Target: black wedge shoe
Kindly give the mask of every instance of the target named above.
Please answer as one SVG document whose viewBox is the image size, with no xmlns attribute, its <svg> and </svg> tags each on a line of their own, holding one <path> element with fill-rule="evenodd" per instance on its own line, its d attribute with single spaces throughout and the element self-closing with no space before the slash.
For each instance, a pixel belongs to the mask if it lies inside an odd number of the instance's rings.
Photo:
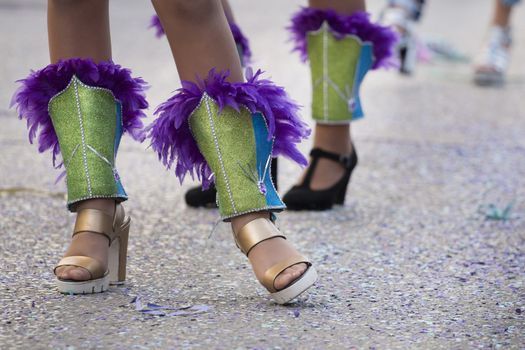
<svg viewBox="0 0 525 350">
<path fill-rule="evenodd" d="M 217 208 L 216 199 L 216 189 L 212 184 L 208 190 L 202 190 L 202 186 L 198 186 L 190 189 L 186 192 L 185 196 L 185 200 L 188 206 L 194 207 Z M 271 166 L 271 176 L 276 190 L 278 190 L 277 163 L 277 158 L 273 158 Z"/>
<path fill-rule="evenodd" d="M 341 155 L 316 148 L 312 149 L 310 153 L 312 160 L 302 184 L 293 187 L 284 195 L 283 200 L 289 210 L 324 210 L 331 209 L 334 204 L 344 204 L 347 186 L 353 170 L 357 164 L 358 160 L 354 147 L 352 145 L 352 153 L 348 155 Z M 345 168 L 345 172 L 342 178 L 335 184 L 331 187 L 323 190 L 314 190 L 310 189 L 310 184 L 316 167 L 320 158 L 324 158 L 332 160 L 339 163 Z"/>
</svg>

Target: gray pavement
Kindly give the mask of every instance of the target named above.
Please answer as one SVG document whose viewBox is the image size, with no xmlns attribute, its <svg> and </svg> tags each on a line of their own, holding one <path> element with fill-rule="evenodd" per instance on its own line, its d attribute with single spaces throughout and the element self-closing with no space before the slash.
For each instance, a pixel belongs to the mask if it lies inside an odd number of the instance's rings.
<svg viewBox="0 0 525 350">
<path fill-rule="evenodd" d="M 525 6 L 515 13 L 516 46 L 508 85 L 500 89 L 480 89 L 470 85 L 471 66 L 440 61 L 420 66 L 416 76 L 406 79 L 393 72 L 372 72 L 364 83 L 363 98 L 367 118 L 352 125 L 361 162 L 353 177 L 345 206 L 319 214 L 287 212 L 279 217 L 282 230 L 315 262 L 321 277 L 316 286 L 296 303 L 285 307 L 272 304 L 256 281 L 246 260 L 235 248 L 226 224 L 222 224 L 211 240 L 207 237 L 218 215 L 217 211 L 188 209 L 183 202 L 183 193 L 191 184 L 179 185 L 173 173 L 166 172 L 149 149 L 125 139 L 120 153 L 119 168 L 131 200 L 126 204 L 133 218 L 127 285 L 103 294 L 88 296 L 62 296 L 55 291 L 52 269 L 66 246 L 74 218 L 64 210 L 64 184 L 53 185 L 58 172 L 50 167 L 50 154 L 41 155 L 28 143 L 25 127 L 8 107 L 15 80 L 47 64 L 45 8 L 41 1 L 0 0 L 0 332 L 0 348 L 224 349 L 464 349 L 525 349 L 525 68 Z M 257 66 L 264 68 L 304 106 L 304 118 L 309 117 L 309 72 L 290 51 L 283 28 L 301 1 L 231 1 L 239 23 L 251 40 Z M 152 10 L 148 1 L 112 0 L 114 59 L 151 83 L 148 98 L 154 107 L 179 86 L 166 41 L 157 39 L 145 28 Z M 428 37 L 443 38 L 472 57 L 479 47 L 491 6 L 490 0 L 430 1 L 421 32 Z M 148 303 L 176 307 L 198 306 L 182 315 L 160 316 L 139 311 Z M 288 162 L 281 162 L 280 189 L 291 186 L 300 169 Z M 506 220 L 496 220 L 491 206 L 501 210 L 511 203 L 512 208 Z M 370 10 L 376 14 L 383 1 L 370 1 Z M 308 142 L 301 147 L 307 153 Z"/>
</svg>

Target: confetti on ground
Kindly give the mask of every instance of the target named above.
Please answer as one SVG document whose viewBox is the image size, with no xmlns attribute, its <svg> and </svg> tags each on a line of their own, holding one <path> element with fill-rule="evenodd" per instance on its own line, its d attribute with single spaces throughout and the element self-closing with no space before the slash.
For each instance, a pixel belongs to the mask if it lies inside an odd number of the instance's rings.
<svg viewBox="0 0 525 350">
<path fill-rule="evenodd" d="M 169 306 L 160 305 L 148 302 L 144 303 L 141 296 L 137 296 L 132 299 L 131 303 L 134 303 L 135 310 L 145 314 L 157 316 L 187 316 L 199 314 L 208 312 L 212 307 L 205 305 L 192 305 L 179 307 Z"/>
<path fill-rule="evenodd" d="M 514 202 L 512 202 L 505 206 L 506 207 L 501 208 L 496 205 L 491 203 L 486 206 L 480 206 L 480 212 L 484 215 L 485 219 L 489 220 L 500 221 L 506 221 L 510 219 L 513 206 L 514 206 Z"/>
</svg>

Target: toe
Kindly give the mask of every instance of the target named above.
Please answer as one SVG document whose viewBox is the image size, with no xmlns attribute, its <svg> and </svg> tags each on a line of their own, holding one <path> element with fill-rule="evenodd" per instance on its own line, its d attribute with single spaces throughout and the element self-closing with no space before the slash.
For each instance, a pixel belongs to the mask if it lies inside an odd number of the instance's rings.
<svg viewBox="0 0 525 350">
<path fill-rule="evenodd" d="M 279 274 L 274 283 L 274 287 L 278 290 L 280 290 L 284 288 L 299 278 L 306 271 L 307 267 L 306 263 L 302 263 L 290 267 L 285 270 L 280 274 Z"/>
<path fill-rule="evenodd" d="M 88 280 L 91 278 L 90 274 L 86 269 L 79 267 L 68 266 L 64 266 L 57 269 L 56 272 L 57 277 L 61 279 L 68 280 L 83 281 Z"/>
</svg>

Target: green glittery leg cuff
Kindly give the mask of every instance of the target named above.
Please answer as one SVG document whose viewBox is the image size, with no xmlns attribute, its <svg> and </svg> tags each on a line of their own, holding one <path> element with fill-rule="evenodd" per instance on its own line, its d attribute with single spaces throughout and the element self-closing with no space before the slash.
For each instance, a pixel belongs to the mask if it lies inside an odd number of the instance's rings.
<svg viewBox="0 0 525 350">
<path fill-rule="evenodd" d="M 309 32 L 307 38 L 307 47 L 311 70 L 313 92 L 312 101 L 312 117 L 316 122 L 326 124 L 345 124 L 363 116 L 359 94 L 359 88 L 367 72 L 373 66 L 373 51 L 371 42 L 362 42 L 356 35 L 346 35 L 337 39 L 330 30 L 326 22 L 316 32 Z"/>
<path fill-rule="evenodd" d="M 74 75 L 68 86 L 49 100 L 48 109 L 59 143 L 66 172 L 66 178 L 68 194 L 68 209 L 74 211 L 74 204 L 80 201 L 95 198 L 111 198 L 121 201 L 126 200 L 127 196 L 123 188 L 115 166 L 115 159 L 123 130 L 122 121 L 122 109 L 121 104 L 108 89 L 85 85 Z"/>
<path fill-rule="evenodd" d="M 251 113 L 247 108 L 241 107 L 239 112 L 227 106 L 220 111 L 215 101 L 204 92 L 199 104 L 190 117 L 190 127 L 200 151 L 213 172 L 217 194 L 217 201 L 222 219 L 227 220 L 233 217 L 252 212 L 263 211 L 280 211 L 286 207 L 278 195 L 271 180 L 270 171 L 273 140 L 268 140 L 268 132 L 265 120 L 261 113 Z"/>
</svg>

